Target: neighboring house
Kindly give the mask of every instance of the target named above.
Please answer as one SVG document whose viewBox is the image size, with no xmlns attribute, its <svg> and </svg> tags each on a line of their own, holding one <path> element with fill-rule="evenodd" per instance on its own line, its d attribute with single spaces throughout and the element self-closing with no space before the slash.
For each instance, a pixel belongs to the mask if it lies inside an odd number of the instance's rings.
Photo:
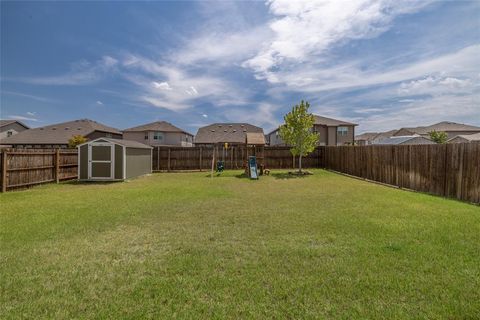
<svg viewBox="0 0 480 320">
<path fill-rule="evenodd" d="M 146 124 L 124 130 L 123 135 L 124 139 L 140 142 L 152 146 L 180 146 L 189 147 L 193 146 L 193 135 L 184 130 L 177 127 L 168 122 L 162 121 L 157 121 L 155 122 Z"/>
<path fill-rule="evenodd" d="M 418 135 L 413 135 L 411 136 L 394 136 L 387 138 L 384 139 L 377 142 L 373 143 L 375 145 L 419 145 L 432 144 L 436 144 L 436 143 L 429 139 Z"/>
<path fill-rule="evenodd" d="M 363 145 L 368 145 L 372 144 L 373 140 L 379 133 L 375 132 L 366 132 L 355 137 L 355 144 L 358 145 L 362 146 Z"/>
<path fill-rule="evenodd" d="M 45 126 L 26 130 L 10 137 L 0 140 L 0 144 L 7 145 L 17 148 L 67 148 L 69 139 L 73 136 L 78 135 L 84 136 L 89 140 L 93 140 L 102 137 L 122 139 L 122 133 L 116 129 L 88 119 L 82 119 Z"/>
<path fill-rule="evenodd" d="M 29 129 L 29 127 L 21 122 L 17 120 L 0 120 L 0 139 L 2 139 L 10 137 L 18 133 Z"/>
<path fill-rule="evenodd" d="M 216 144 L 222 144 L 227 143 L 230 145 L 236 145 L 245 144 L 246 142 L 247 133 L 258 133 L 262 135 L 255 135 L 255 139 L 258 144 L 265 145 L 264 133 L 263 129 L 259 127 L 246 123 L 217 123 L 199 128 L 195 138 L 195 146 L 212 146 Z"/>
<path fill-rule="evenodd" d="M 429 126 L 411 127 L 407 127 L 399 129 L 393 136 L 403 136 L 414 135 L 416 134 L 425 137 L 429 137 L 429 132 L 435 131 L 440 132 L 445 132 L 450 140 L 451 139 L 459 135 L 468 135 L 476 133 L 480 133 L 480 127 L 452 122 L 444 121 Z"/>
<path fill-rule="evenodd" d="M 395 130 L 391 130 L 386 132 L 370 132 L 364 133 L 355 137 L 355 141 L 357 145 L 369 145 L 374 144 L 380 141 L 390 137 L 394 135 L 398 130 L 396 128 Z"/>
<path fill-rule="evenodd" d="M 455 137 L 448 140 L 447 143 L 466 143 L 475 142 L 480 143 L 480 133 L 475 133 L 477 134 L 465 135 L 459 135 Z"/>
<path fill-rule="evenodd" d="M 354 141 L 354 133 L 356 124 L 340 120 L 314 115 L 315 119 L 314 125 L 312 129 L 315 132 L 319 134 L 319 138 L 318 145 L 328 145 L 332 146 L 343 145 L 353 145 Z M 281 138 L 279 134 L 279 127 L 268 134 L 268 139 L 270 146 L 279 145 L 277 146 L 285 145 L 285 143 Z"/>
</svg>

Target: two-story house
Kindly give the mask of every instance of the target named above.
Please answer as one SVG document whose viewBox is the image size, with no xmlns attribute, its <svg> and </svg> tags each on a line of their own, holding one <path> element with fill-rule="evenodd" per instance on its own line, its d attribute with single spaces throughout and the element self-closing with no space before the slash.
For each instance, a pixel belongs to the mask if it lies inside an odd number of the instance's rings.
<svg viewBox="0 0 480 320">
<path fill-rule="evenodd" d="M 327 145 L 331 146 L 344 145 L 354 145 L 355 128 L 356 124 L 341 120 L 334 119 L 316 115 L 314 115 L 315 119 L 314 125 L 312 129 L 315 132 L 319 134 L 318 146 Z M 279 134 L 279 127 L 268 134 L 267 141 L 269 141 L 270 146 L 285 145 Z"/>
<path fill-rule="evenodd" d="M 193 146 L 193 135 L 184 130 L 179 128 L 168 122 L 164 121 L 158 121 L 123 130 L 123 135 L 124 139 L 140 142 L 147 145 L 154 146 L 180 146 L 189 147 Z"/>
</svg>

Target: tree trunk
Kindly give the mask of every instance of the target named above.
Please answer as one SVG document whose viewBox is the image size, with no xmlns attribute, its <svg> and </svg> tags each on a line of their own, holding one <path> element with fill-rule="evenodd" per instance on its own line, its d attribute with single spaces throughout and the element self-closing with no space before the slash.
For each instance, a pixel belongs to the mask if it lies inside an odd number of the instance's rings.
<svg viewBox="0 0 480 320">
<path fill-rule="evenodd" d="M 300 154 L 299 157 L 299 171 L 301 174 L 302 170 L 302 154 Z"/>
</svg>

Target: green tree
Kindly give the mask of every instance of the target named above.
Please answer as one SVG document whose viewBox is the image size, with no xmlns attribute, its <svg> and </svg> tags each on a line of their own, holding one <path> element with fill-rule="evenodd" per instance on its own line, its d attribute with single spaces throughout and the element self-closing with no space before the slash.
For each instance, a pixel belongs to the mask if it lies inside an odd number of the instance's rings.
<svg viewBox="0 0 480 320">
<path fill-rule="evenodd" d="M 435 142 L 438 143 L 442 144 L 446 142 L 448 139 L 448 135 L 444 132 L 438 131 L 432 130 L 434 131 L 429 132 L 430 139 Z"/>
<path fill-rule="evenodd" d="M 285 123 L 280 126 L 279 132 L 280 136 L 285 143 L 292 146 L 291 153 L 295 156 L 299 156 L 299 172 L 302 172 L 302 157 L 312 152 L 317 144 L 319 137 L 319 135 L 312 130 L 314 123 L 314 115 L 309 113 L 309 108 L 310 106 L 308 102 L 302 100 L 299 105 L 295 105 L 289 113 L 284 116 Z"/>
<path fill-rule="evenodd" d="M 71 137 L 68 142 L 70 148 L 75 148 L 79 145 L 88 141 L 88 139 L 81 135 L 75 135 Z"/>
</svg>

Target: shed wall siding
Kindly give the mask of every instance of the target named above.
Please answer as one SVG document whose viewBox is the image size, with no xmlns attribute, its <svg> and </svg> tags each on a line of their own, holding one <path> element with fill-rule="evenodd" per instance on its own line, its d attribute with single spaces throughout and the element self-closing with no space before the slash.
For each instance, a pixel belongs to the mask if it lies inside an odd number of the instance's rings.
<svg viewBox="0 0 480 320">
<path fill-rule="evenodd" d="M 114 178 L 118 180 L 124 179 L 123 178 L 123 147 L 119 145 L 115 145 L 115 150 L 114 154 L 115 158 L 114 161 L 115 165 L 114 172 Z"/>
<path fill-rule="evenodd" d="M 88 179 L 88 145 L 86 144 L 80 147 L 79 158 L 80 170 L 80 174 L 79 179 L 84 180 L 84 179 Z"/>
<path fill-rule="evenodd" d="M 139 176 L 146 174 L 151 173 L 151 149 L 146 149 L 126 148 L 126 179 L 131 178 Z"/>
</svg>

